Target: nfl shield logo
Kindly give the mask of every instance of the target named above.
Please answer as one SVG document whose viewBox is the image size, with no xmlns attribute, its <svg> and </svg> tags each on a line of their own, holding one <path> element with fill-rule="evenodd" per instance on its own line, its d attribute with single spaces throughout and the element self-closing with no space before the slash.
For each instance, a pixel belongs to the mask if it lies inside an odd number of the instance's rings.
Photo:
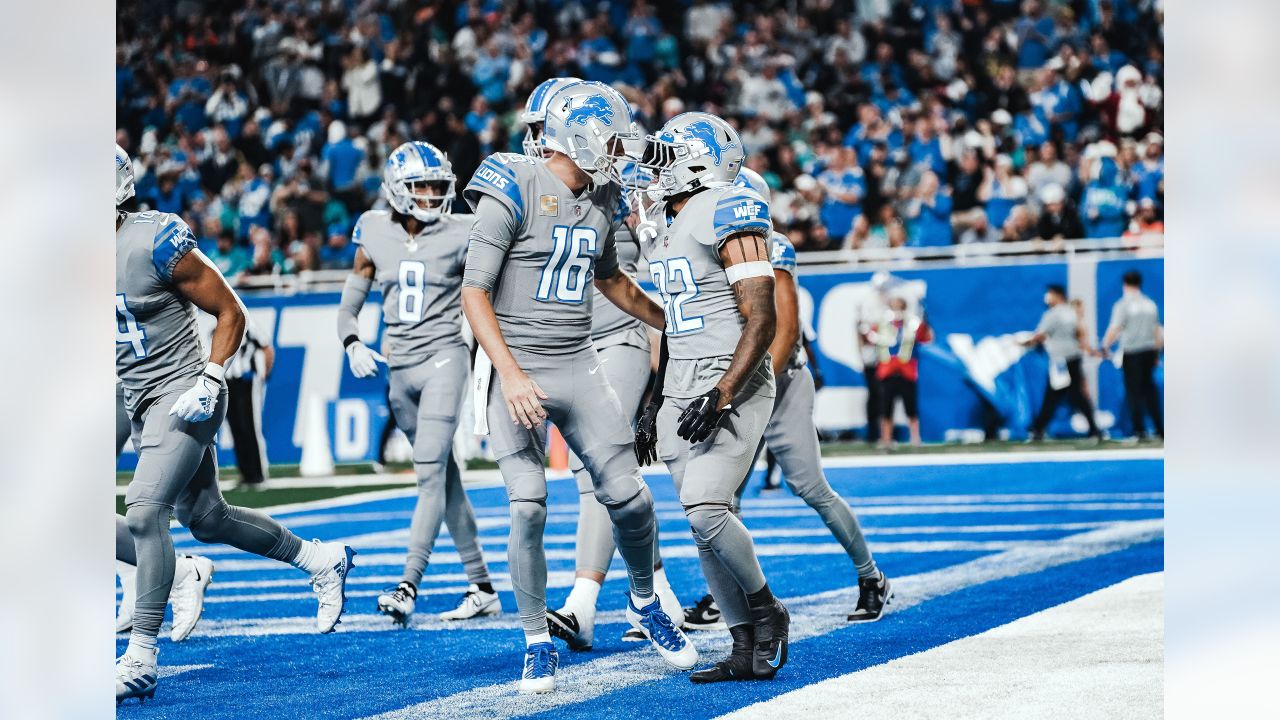
<svg viewBox="0 0 1280 720">
<path fill-rule="evenodd" d="M 574 205 L 574 214 L 576 218 L 582 215 L 582 205 Z"/>
</svg>

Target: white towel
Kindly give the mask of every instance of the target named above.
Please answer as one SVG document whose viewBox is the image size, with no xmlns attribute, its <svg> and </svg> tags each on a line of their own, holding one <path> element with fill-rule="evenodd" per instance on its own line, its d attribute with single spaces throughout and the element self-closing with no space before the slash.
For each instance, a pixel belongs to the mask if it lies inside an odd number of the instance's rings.
<svg viewBox="0 0 1280 720">
<path fill-rule="evenodd" d="M 484 436 L 490 435 L 487 420 L 487 405 L 492 368 L 492 364 L 482 347 L 477 347 L 473 371 L 473 400 L 474 422 L 474 434 Z"/>
</svg>

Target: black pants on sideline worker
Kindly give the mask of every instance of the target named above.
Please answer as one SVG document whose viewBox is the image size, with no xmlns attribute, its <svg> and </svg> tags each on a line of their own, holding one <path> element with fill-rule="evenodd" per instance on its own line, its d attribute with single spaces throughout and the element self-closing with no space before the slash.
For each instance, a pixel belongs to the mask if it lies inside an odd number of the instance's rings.
<svg viewBox="0 0 1280 720">
<path fill-rule="evenodd" d="M 866 412 L 867 424 L 866 441 L 873 444 L 879 440 L 882 399 L 882 391 L 881 382 L 878 378 L 876 372 L 878 364 L 873 363 L 864 365 L 864 377 L 867 390 Z"/>
<path fill-rule="evenodd" d="M 264 470 L 267 466 L 264 441 L 261 434 L 262 391 L 262 381 L 256 374 L 238 378 L 227 378 L 228 394 L 228 404 L 226 418 L 233 439 L 236 462 L 243 485 L 259 485 L 265 480 Z"/>
<path fill-rule="evenodd" d="M 1070 383 L 1062 389 L 1054 389 L 1051 383 L 1046 384 L 1044 399 L 1039 412 L 1031 428 L 1031 436 L 1036 439 L 1042 435 L 1062 399 L 1067 398 L 1074 409 L 1083 414 L 1088 424 L 1090 437 L 1100 436 L 1100 432 L 1094 420 L 1094 411 L 1091 403 L 1084 393 L 1085 383 L 1082 370 L 1082 362 L 1079 357 L 1066 362 Z"/>
<path fill-rule="evenodd" d="M 1149 414 L 1158 437 L 1164 438 L 1163 419 L 1159 391 L 1154 380 L 1154 371 L 1158 361 L 1157 350 L 1144 351 L 1124 354 L 1122 362 L 1122 371 L 1127 401 L 1134 435 L 1139 438 L 1145 438 L 1147 434 L 1144 414 Z"/>
</svg>

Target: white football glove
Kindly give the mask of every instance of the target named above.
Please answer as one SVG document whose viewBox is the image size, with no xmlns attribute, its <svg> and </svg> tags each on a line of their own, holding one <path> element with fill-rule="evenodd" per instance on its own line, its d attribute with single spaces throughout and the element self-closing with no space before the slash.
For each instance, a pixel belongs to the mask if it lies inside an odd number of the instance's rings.
<svg viewBox="0 0 1280 720">
<path fill-rule="evenodd" d="M 357 378 L 365 378 L 374 376 L 378 374 L 377 362 L 386 363 L 387 359 L 358 340 L 347 345 L 346 350 L 351 371 Z"/>
<path fill-rule="evenodd" d="M 184 392 L 173 405 L 169 414 L 191 423 L 203 422 L 213 416 L 224 376 L 224 367 L 210 362 L 191 388 Z"/>
</svg>

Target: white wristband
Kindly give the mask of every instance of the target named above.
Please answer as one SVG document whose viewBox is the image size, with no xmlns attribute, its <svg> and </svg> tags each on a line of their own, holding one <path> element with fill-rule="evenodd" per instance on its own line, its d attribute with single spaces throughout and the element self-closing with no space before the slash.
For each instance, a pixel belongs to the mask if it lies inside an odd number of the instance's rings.
<svg viewBox="0 0 1280 720">
<path fill-rule="evenodd" d="M 724 270 L 730 285 L 748 278 L 757 277 L 774 277 L 772 265 L 766 261 L 751 261 L 730 266 Z"/>
<path fill-rule="evenodd" d="M 209 361 L 204 370 L 204 374 L 211 376 L 220 382 L 224 381 L 225 375 L 225 370 L 223 366 Z"/>
</svg>

